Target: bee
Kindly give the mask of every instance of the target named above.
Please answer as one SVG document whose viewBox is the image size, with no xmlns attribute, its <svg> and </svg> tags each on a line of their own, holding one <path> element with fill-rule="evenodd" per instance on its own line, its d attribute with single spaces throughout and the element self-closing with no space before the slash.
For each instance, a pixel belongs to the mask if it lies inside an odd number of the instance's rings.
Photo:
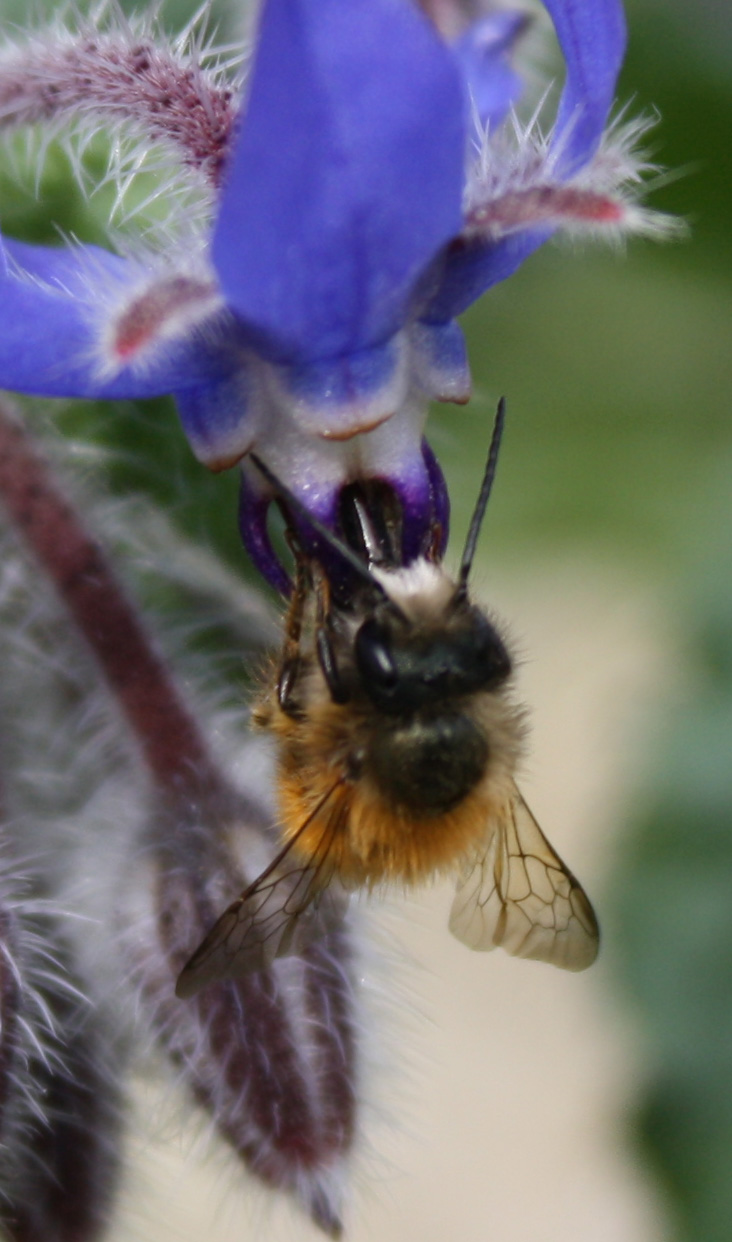
<svg viewBox="0 0 732 1242">
<path fill-rule="evenodd" d="M 348 544 L 321 525 L 257 458 L 254 463 L 272 485 L 289 520 L 297 568 L 282 654 L 272 684 L 253 716 L 276 739 L 281 847 L 271 863 L 220 918 L 178 978 L 178 995 L 189 995 L 211 981 L 265 968 L 277 957 L 296 951 L 342 916 L 348 893 L 394 881 L 413 886 L 438 874 L 456 873 L 457 889 L 448 923 L 452 934 L 474 950 L 502 947 L 513 955 L 545 961 L 576 972 L 589 966 L 597 955 L 599 936 L 595 915 L 583 889 L 544 836 L 513 779 L 524 749 L 524 713 L 511 698 L 513 662 L 506 642 L 485 610 L 470 597 L 468 580 L 495 471 L 504 418 L 504 402 L 500 402 L 483 481 L 456 578 L 447 573 L 439 554 L 440 532 L 435 529 L 430 553 L 408 566 L 400 565 L 393 525 L 380 508 L 353 494 Z M 335 597 L 322 548 L 344 561 L 354 584 L 345 597 Z M 320 554 L 304 553 L 294 532 L 293 513 L 318 534 Z"/>
</svg>

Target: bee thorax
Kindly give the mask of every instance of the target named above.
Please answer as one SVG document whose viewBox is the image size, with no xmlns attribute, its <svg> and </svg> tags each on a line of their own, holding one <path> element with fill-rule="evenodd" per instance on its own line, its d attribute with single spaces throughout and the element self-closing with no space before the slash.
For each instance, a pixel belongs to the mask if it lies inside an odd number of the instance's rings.
<svg viewBox="0 0 732 1242">
<path fill-rule="evenodd" d="M 364 774 L 370 777 L 383 798 L 419 815 L 441 815 L 457 806 L 483 778 L 489 758 L 488 744 L 485 736 L 468 715 L 457 712 L 429 717 L 417 715 L 406 722 L 378 731 L 369 752 Z"/>
</svg>

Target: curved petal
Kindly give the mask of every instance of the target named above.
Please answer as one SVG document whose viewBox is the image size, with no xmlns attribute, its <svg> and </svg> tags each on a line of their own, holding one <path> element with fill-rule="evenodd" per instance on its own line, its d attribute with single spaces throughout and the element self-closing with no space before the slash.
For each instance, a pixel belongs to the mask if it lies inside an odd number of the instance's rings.
<svg viewBox="0 0 732 1242">
<path fill-rule="evenodd" d="M 124 367 L 111 374 L 104 366 L 102 341 L 106 311 L 141 279 L 136 265 L 96 246 L 44 247 L 5 240 L 3 245 L 0 278 L 0 387 L 41 396 L 114 399 L 128 399 L 163 395 L 224 373 L 232 368 L 232 358 L 221 343 L 192 339 L 167 343 L 142 367 Z"/>
<path fill-rule="evenodd" d="M 430 551 L 436 527 L 445 540 L 450 509 L 444 481 L 437 462 L 421 437 L 427 411 L 426 401 L 408 399 L 388 421 L 370 432 L 342 442 L 312 436 L 275 408 L 271 407 L 261 421 L 255 449 L 276 478 L 291 490 L 308 512 L 329 528 L 337 530 L 342 489 L 357 480 L 361 482 L 375 480 L 388 485 L 399 499 L 403 520 L 401 556 L 405 565 Z M 282 593 L 289 591 L 289 578 L 270 539 L 267 513 L 276 493 L 248 459 L 242 461 L 242 484 L 239 515 L 241 537 L 258 570 Z M 295 514 L 293 518 L 302 547 L 316 553 L 326 566 L 330 581 L 340 590 L 347 582 L 351 572 L 337 553 L 332 554 L 305 519 Z"/>
<path fill-rule="evenodd" d="M 426 439 L 422 441 L 422 451 L 430 486 L 431 502 L 431 515 L 430 530 L 439 532 L 437 551 L 443 557 L 448 543 L 450 524 L 450 499 L 446 481 L 436 456 Z"/>
<path fill-rule="evenodd" d="M 551 230 L 543 229 L 514 234 L 496 243 L 457 243 L 447 254 L 440 289 L 423 316 L 427 321 L 442 324 L 461 314 L 489 288 L 511 276 L 531 253 L 540 247 L 551 235 Z"/>
<path fill-rule="evenodd" d="M 625 24 L 621 0 L 545 0 L 545 5 L 552 17 L 566 64 L 566 77 L 550 147 L 556 159 L 555 174 L 567 178 L 587 163 L 595 153 L 606 125 L 625 48 Z M 455 245 L 447 256 L 440 288 L 423 317 L 442 323 L 461 313 L 490 287 L 511 275 L 552 233 L 547 229 L 532 229 L 495 243 Z"/>
<path fill-rule="evenodd" d="M 504 10 L 492 13 L 474 24 L 453 44 L 452 49 L 466 84 L 471 103 L 482 126 L 494 128 L 503 121 L 511 108 L 518 102 L 524 86 L 523 79 L 510 65 L 510 55 L 516 43 L 528 26 L 530 19 L 526 13 Z"/>
<path fill-rule="evenodd" d="M 454 321 L 439 325 L 419 321 L 410 328 L 410 341 L 412 349 L 412 372 L 413 380 L 420 390 L 431 400 L 466 404 L 470 398 L 472 390 L 472 382 L 465 340 L 461 329 Z"/>
<path fill-rule="evenodd" d="M 622 3 L 618 0 L 543 0 L 553 21 L 566 64 L 566 80 L 559 106 L 553 141 L 554 150 L 559 149 L 559 170 L 566 178 L 589 161 L 598 147 L 615 94 L 616 85 L 626 46 L 626 29 Z"/>
<path fill-rule="evenodd" d="M 261 428 L 261 404 L 256 399 L 255 385 L 249 368 L 243 364 L 236 372 L 217 381 L 209 379 L 205 384 L 194 385 L 184 391 L 176 390 L 176 404 L 183 429 L 196 457 L 213 471 L 220 471 L 235 465 L 252 447 Z"/>
<path fill-rule="evenodd" d="M 343 356 L 385 341 L 401 326 L 417 279 L 439 249 L 459 231 L 465 138 L 463 90 L 456 62 L 427 20 L 406 0 L 268 0 L 264 6 L 249 99 L 229 167 L 213 242 L 213 257 L 224 295 L 265 354 L 275 361 L 293 363 Z"/>
<path fill-rule="evenodd" d="M 404 401 L 408 387 L 407 341 L 396 336 L 385 345 L 353 353 L 345 357 L 287 367 L 272 367 L 270 373 L 272 387 L 281 405 L 289 410 L 292 418 L 303 431 L 330 440 L 345 441 L 358 434 L 370 431 L 391 417 Z"/>
</svg>

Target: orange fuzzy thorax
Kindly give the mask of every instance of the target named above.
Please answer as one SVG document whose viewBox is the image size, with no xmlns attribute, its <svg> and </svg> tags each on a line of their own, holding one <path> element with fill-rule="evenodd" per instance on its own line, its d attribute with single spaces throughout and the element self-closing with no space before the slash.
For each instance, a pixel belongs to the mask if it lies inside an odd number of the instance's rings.
<svg viewBox="0 0 732 1242">
<path fill-rule="evenodd" d="M 372 886 L 384 881 L 419 882 L 441 872 L 453 871 L 462 858 L 474 850 L 484 836 L 486 823 L 495 816 L 505 801 L 518 747 L 515 737 L 508 737 L 488 767 L 485 778 L 458 805 L 445 813 L 416 813 L 385 798 L 369 775 L 349 776 L 349 756 L 360 745 L 368 747 L 369 731 L 383 726 L 384 722 L 322 700 L 302 719 L 293 719 L 274 706 L 268 722 L 279 742 L 278 794 L 283 835 L 287 841 L 298 836 L 293 848 L 310 864 L 328 855 L 328 875 L 335 874 L 346 887 Z"/>
</svg>

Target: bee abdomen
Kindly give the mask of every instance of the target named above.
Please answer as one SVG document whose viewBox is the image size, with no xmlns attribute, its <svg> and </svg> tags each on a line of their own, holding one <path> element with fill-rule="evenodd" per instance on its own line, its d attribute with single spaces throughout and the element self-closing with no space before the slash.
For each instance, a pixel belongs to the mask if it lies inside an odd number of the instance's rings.
<svg viewBox="0 0 732 1242">
<path fill-rule="evenodd" d="M 370 775 L 383 797 L 415 813 L 441 815 L 455 807 L 467 796 L 485 774 L 488 758 L 488 745 L 484 735 L 467 715 L 457 713 L 426 717 L 416 716 L 404 724 L 379 730 L 370 749 L 368 766 Z"/>
</svg>

